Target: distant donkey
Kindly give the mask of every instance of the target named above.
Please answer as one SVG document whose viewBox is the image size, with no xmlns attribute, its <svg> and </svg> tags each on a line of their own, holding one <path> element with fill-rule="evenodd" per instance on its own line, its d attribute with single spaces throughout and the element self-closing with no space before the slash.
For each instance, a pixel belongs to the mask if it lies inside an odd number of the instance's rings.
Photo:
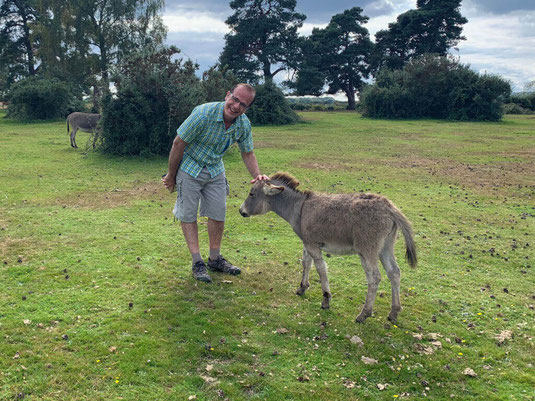
<svg viewBox="0 0 535 401">
<path fill-rule="evenodd" d="M 79 112 L 73 112 L 67 116 L 67 132 L 69 132 L 69 124 L 72 128 L 70 135 L 71 146 L 77 149 L 77 145 L 75 140 L 76 134 L 79 129 L 83 131 L 83 132 L 94 133 L 93 144 L 93 148 L 95 148 L 96 141 L 98 136 L 97 125 L 101 117 L 100 114 L 85 113 Z"/>
<path fill-rule="evenodd" d="M 322 308 L 329 309 L 331 294 L 328 281 L 326 264 L 322 256 L 322 251 L 338 254 L 358 254 L 365 272 L 368 284 L 368 290 L 364 306 L 356 321 L 363 322 L 371 315 L 381 277 L 377 264 L 380 260 L 391 283 L 392 295 L 392 304 L 388 320 L 395 321 L 402 308 L 400 301 L 400 271 L 394 255 L 394 247 L 398 228 L 402 232 L 405 239 L 407 261 L 412 267 L 416 267 L 417 257 L 411 226 L 406 217 L 385 197 L 373 194 L 319 194 L 308 191 L 302 192 L 297 189 L 299 182 L 289 174 L 279 172 L 270 177 L 269 181 L 255 183 L 246 199 L 240 207 L 240 214 L 245 217 L 262 214 L 273 211 L 291 224 L 294 231 L 302 241 L 304 246 L 302 263 L 303 275 L 297 294 L 303 296 L 309 285 L 309 272 L 313 261 L 320 277 L 323 294 Z"/>
</svg>

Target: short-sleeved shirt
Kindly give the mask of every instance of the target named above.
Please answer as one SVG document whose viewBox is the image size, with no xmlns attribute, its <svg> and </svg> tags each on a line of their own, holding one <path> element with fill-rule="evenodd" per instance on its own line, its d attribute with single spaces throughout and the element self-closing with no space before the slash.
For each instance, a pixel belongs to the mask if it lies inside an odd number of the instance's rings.
<svg viewBox="0 0 535 401">
<path fill-rule="evenodd" d="M 237 142 L 241 152 L 249 152 L 253 151 L 253 145 L 250 120 L 244 114 L 236 118 L 234 123 L 226 130 L 223 118 L 224 102 L 214 102 L 197 106 L 177 130 L 177 135 L 188 144 L 185 149 L 180 169 L 196 178 L 205 166 L 213 178 L 225 171 L 222 157 L 232 144 Z"/>
</svg>

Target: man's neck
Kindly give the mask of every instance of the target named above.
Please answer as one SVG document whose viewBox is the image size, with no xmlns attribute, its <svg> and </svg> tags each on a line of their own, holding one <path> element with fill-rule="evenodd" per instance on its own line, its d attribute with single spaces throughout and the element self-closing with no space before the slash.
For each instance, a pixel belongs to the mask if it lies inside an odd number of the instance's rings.
<svg viewBox="0 0 535 401">
<path fill-rule="evenodd" d="M 225 118 L 225 117 L 223 118 L 226 130 L 228 130 L 230 127 L 235 121 L 236 120 L 231 120 L 229 123 Z"/>
</svg>

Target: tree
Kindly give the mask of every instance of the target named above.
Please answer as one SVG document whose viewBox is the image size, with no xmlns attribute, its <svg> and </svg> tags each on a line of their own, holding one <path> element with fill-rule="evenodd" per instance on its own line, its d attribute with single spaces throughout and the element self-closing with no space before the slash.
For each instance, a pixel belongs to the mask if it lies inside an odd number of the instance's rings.
<svg viewBox="0 0 535 401">
<path fill-rule="evenodd" d="M 502 118 L 504 111 L 504 101 L 509 98 L 511 91 L 510 83 L 499 76 L 475 73 L 468 65 L 463 65 L 455 58 L 427 54 L 411 60 L 400 70 L 381 69 L 377 75 L 375 84 L 368 87 L 362 92 L 361 103 L 363 115 L 378 118 L 431 118 L 461 120 L 476 120 L 497 121 Z"/>
<path fill-rule="evenodd" d="M 203 92 L 195 72 L 198 66 L 190 61 L 184 61 L 178 57 L 180 51 L 174 47 L 160 47 L 155 49 L 145 48 L 124 58 L 120 63 L 117 74 L 113 78 L 117 86 L 117 94 L 113 97 L 109 94 L 104 95 L 102 125 L 103 129 L 102 146 L 104 152 L 123 155 L 156 154 L 167 155 L 176 134 L 176 130 L 191 112 L 193 108 L 204 101 Z"/>
<path fill-rule="evenodd" d="M 283 125 L 295 123 L 299 121 L 299 117 L 291 108 L 281 89 L 276 86 L 272 81 L 270 81 L 256 87 L 256 93 L 255 100 L 251 107 L 247 110 L 247 115 L 253 124 L 258 125 Z"/>
<path fill-rule="evenodd" d="M 93 1 L 81 0 L 73 0 L 73 6 L 76 17 L 74 23 L 78 28 L 78 32 L 84 35 L 76 35 L 75 42 L 78 49 L 96 48 L 99 52 L 93 52 L 97 59 L 97 71 L 101 79 L 100 88 L 106 92 L 109 88 L 110 67 L 120 61 L 122 57 L 145 46 L 153 47 L 161 44 L 165 36 L 165 29 L 159 18 L 157 13 L 163 6 L 163 0 L 97 0 Z"/>
<path fill-rule="evenodd" d="M 229 67 L 243 82 L 258 83 L 260 71 L 265 82 L 272 81 L 274 76 L 285 69 L 294 68 L 297 62 L 296 57 L 299 53 L 297 29 L 301 27 L 306 17 L 302 14 L 295 12 L 296 0 L 233 0 L 229 5 L 236 12 L 226 20 L 226 24 L 231 28 L 231 33 L 225 35 L 226 44 L 220 58 L 220 64 Z"/>
<path fill-rule="evenodd" d="M 71 112 L 81 107 L 81 98 L 75 89 L 68 83 L 55 78 L 51 79 L 44 78 L 38 75 L 35 75 L 16 82 L 12 87 L 9 96 L 9 104 L 7 116 L 13 118 L 21 120 L 40 119 L 48 119 L 61 117 L 64 118 Z"/>
<path fill-rule="evenodd" d="M 236 76 L 226 68 L 217 64 L 202 73 L 201 87 L 203 91 L 206 102 L 222 101 L 225 97 L 227 92 L 239 82 Z"/>
<path fill-rule="evenodd" d="M 34 24 L 38 21 L 39 17 L 33 0 L 3 0 L 0 9 L 0 76 L 2 77 L 0 83 L 0 92 L 6 92 L 9 87 L 16 81 L 26 76 L 33 76 L 36 72 L 36 64 L 34 55 L 37 49 L 37 46 L 32 37 Z"/>
<path fill-rule="evenodd" d="M 284 81 L 284 85 L 294 90 L 294 94 L 300 96 L 306 95 L 319 96 L 323 93 L 326 79 L 325 73 L 321 69 L 321 60 L 317 53 L 319 45 L 312 35 L 305 38 L 301 38 L 300 50 L 301 52 L 301 58 L 294 75 L 297 79 L 291 79 Z"/>
<path fill-rule="evenodd" d="M 397 21 L 389 24 L 388 30 L 381 30 L 376 33 L 376 68 L 386 67 L 400 70 L 407 61 L 424 54 L 429 53 L 444 56 L 450 48 L 457 45 L 459 41 L 466 39 L 461 34 L 463 25 L 468 21 L 460 13 L 461 0 L 417 0 L 417 8 L 406 12 L 398 16 Z"/>
<path fill-rule="evenodd" d="M 310 94 L 317 94 L 319 90 L 319 83 L 324 78 L 329 87 L 328 93 L 335 93 L 341 90 L 345 93 L 348 99 L 348 110 L 355 110 L 355 96 L 364 84 L 363 80 L 369 76 L 370 71 L 369 58 L 373 48 L 373 44 L 370 39 L 368 30 L 362 26 L 370 18 L 361 14 L 363 10 L 357 6 L 338 14 L 334 15 L 326 28 L 322 29 L 315 28 L 305 47 L 305 60 L 303 64 L 303 68 L 299 70 L 296 87 Z"/>
</svg>

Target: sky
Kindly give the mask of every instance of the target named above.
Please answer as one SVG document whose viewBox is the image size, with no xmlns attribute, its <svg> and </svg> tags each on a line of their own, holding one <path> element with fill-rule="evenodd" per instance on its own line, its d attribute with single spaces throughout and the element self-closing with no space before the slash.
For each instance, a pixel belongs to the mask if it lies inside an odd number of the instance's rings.
<svg viewBox="0 0 535 401">
<path fill-rule="evenodd" d="M 522 91 L 528 82 L 535 81 L 535 0 L 463 0 L 460 13 L 469 20 L 463 27 L 463 35 L 467 38 L 454 49 L 450 49 L 450 53 L 459 57 L 461 62 L 470 65 L 472 69 L 481 73 L 497 74 L 509 80 L 512 84 L 514 91 Z M 200 66 L 200 73 L 216 63 L 225 44 L 224 35 L 230 31 L 224 22 L 232 13 L 228 0 L 167 0 L 163 18 L 168 30 L 167 44 L 177 46 L 182 52 L 182 56 L 197 62 Z M 370 32 L 372 41 L 377 30 L 387 29 L 390 22 L 395 22 L 398 15 L 410 9 L 416 8 L 416 0 L 297 0 L 296 10 L 308 16 L 299 33 L 303 35 L 309 35 L 314 27 L 325 27 L 333 15 L 355 6 L 361 7 L 370 19 L 365 26 Z M 280 73 L 277 77 L 279 81 L 288 78 Z"/>
</svg>

